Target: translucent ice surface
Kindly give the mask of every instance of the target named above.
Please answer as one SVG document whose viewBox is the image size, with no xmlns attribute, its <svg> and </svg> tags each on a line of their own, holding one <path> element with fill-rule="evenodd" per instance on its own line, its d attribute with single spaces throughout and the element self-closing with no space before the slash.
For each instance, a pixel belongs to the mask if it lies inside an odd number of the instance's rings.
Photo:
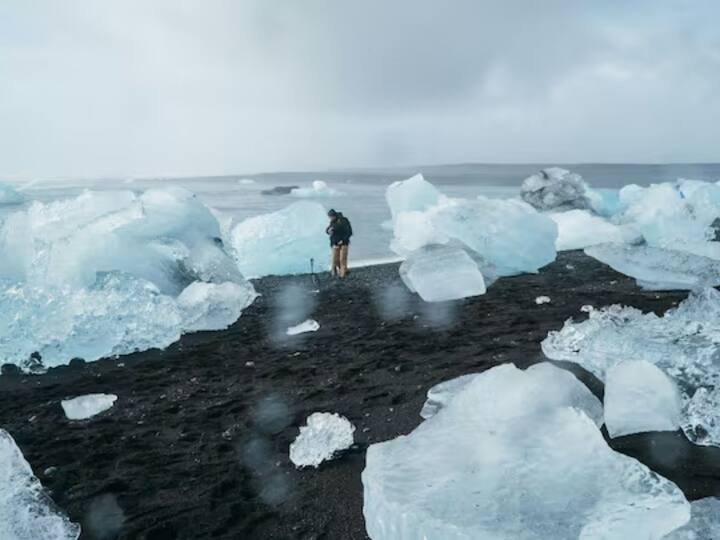
<svg viewBox="0 0 720 540">
<path fill-rule="evenodd" d="M 624 243 L 632 233 L 627 234 L 618 226 L 599 216 L 595 215 L 587 210 L 576 209 L 563 212 L 549 214 L 558 227 L 558 237 L 556 241 L 556 247 L 558 251 L 581 249 L 598 244 L 609 242 Z"/>
<path fill-rule="evenodd" d="M 610 450 L 590 415 L 596 415 L 601 405 L 580 382 L 571 375 L 546 363 L 522 371 L 511 365 L 498 366 L 465 381 L 446 393 L 441 407 L 410 434 L 369 446 L 362 478 L 364 489 L 364 514 L 368 535 L 374 540 L 456 540 L 479 539 L 506 540 L 626 540 L 630 538 L 658 539 L 689 521 L 689 505 L 679 488 L 633 459 Z"/>
<path fill-rule="evenodd" d="M 422 174 L 418 174 L 408 179 L 392 183 L 386 190 L 386 198 L 393 220 L 400 214 L 404 212 L 412 212 L 416 211 L 421 212 L 427 210 L 439 202 L 441 195 L 437 189 L 429 182 L 425 180 Z"/>
<path fill-rule="evenodd" d="M 0 183 L 0 205 L 8 205 L 19 204 L 25 201 L 25 197 L 20 193 L 10 186 L 4 183 Z"/>
<path fill-rule="evenodd" d="M 688 523 L 665 537 L 664 540 L 716 540 L 720 539 L 720 499 L 712 497 L 698 500 L 691 503 L 691 518 Z"/>
<path fill-rule="evenodd" d="M 349 448 L 353 443 L 355 428 L 346 418 L 335 413 L 317 412 L 310 415 L 306 421 L 306 425 L 300 427 L 300 433 L 290 447 L 289 456 L 294 465 L 299 468 L 311 466 L 316 468 L 324 461 L 331 459 L 336 452 Z"/>
<path fill-rule="evenodd" d="M 622 274 L 635 278 L 638 284 L 645 289 L 655 290 L 694 289 L 720 285 L 720 261 L 688 252 L 654 247 L 644 245 L 640 246 L 617 244 L 601 244 L 585 248 L 586 254 L 606 264 Z"/>
<path fill-rule="evenodd" d="M 322 205 L 316 202 L 298 201 L 278 211 L 249 218 L 234 226 L 230 234 L 230 242 L 234 251 L 238 266 L 243 274 L 249 277 L 305 273 L 310 273 L 310 260 L 314 259 L 316 271 L 328 268 L 330 251 L 328 238 L 325 232 L 328 222 L 326 212 Z"/>
<path fill-rule="evenodd" d="M 287 328 L 286 334 L 290 336 L 297 335 L 303 333 L 319 331 L 320 325 L 316 320 L 309 319 L 299 324 L 291 327 Z"/>
<path fill-rule="evenodd" d="M 486 290 L 485 282 L 476 262 L 461 248 L 441 245 L 429 245 L 412 252 L 401 265 L 399 270 L 401 278 L 410 291 L 418 293 L 423 300 L 430 302 L 451 300 L 484 294 Z"/>
<path fill-rule="evenodd" d="M 484 276 L 504 276 L 536 271 L 556 258 L 555 243 L 558 229 L 552 220 L 521 201 L 493 199 L 482 197 L 473 200 L 463 199 L 452 199 L 438 195 L 433 205 L 431 192 L 437 193 L 431 185 L 418 177 L 402 182 L 397 182 L 388 188 L 387 197 L 393 211 L 394 221 L 394 237 L 390 247 L 399 255 L 406 256 L 418 249 L 433 244 L 451 244 L 465 249 L 479 264 Z M 420 200 L 424 209 L 403 210 L 395 200 L 407 190 L 411 194 L 405 199 L 400 199 L 410 206 Z M 421 192 L 424 196 L 415 198 L 416 190 Z"/>
<path fill-rule="evenodd" d="M 720 313 L 720 293 L 715 288 L 694 292 L 676 308 L 659 317 L 653 313 L 643 313 L 635 308 L 616 305 L 590 311 L 588 320 L 580 322 L 567 321 L 561 330 L 550 332 L 542 344 L 542 350 L 548 358 L 575 362 L 605 381 L 608 370 L 624 360 L 642 360 L 652 363 L 675 381 L 683 399 L 682 428 L 691 440 L 699 444 L 720 445 Z"/>
<path fill-rule="evenodd" d="M 66 416 L 70 420 L 84 420 L 92 417 L 111 408 L 118 397 L 113 394 L 101 394 L 89 394 L 80 396 L 70 399 L 61 401 L 61 405 Z"/>
<path fill-rule="evenodd" d="M 235 321 L 241 312 L 256 297 L 253 288 L 243 277 L 223 244 L 218 219 L 191 193 L 178 187 L 136 193 L 128 191 L 87 191 L 74 198 L 48 203 L 35 202 L 6 216 L 0 228 L 0 357 L 25 369 L 39 370 L 66 363 L 75 356 L 91 361 L 102 357 L 169 345 L 185 331 L 224 327 Z M 232 309 L 224 311 L 222 295 L 197 295 L 201 288 L 208 292 L 217 287 L 235 290 Z M 208 315 L 222 310 L 222 318 Z"/>
<path fill-rule="evenodd" d="M 38 479 L 34 476 L 30 466 L 10 435 L 0 428 L 0 538 L 7 540 L 75 540 L 80 536 L 80 527 L 72 522 L 63 514 L 56 509 L 54 504 L 44 491 Z"/>
<path fill-rule="evenodd" d="M 634 361 L 628 360 L 615 365 L 607 371 L 604 398 L 604 416 L 609 436 L 615 437 L 637 433 L 653 431 L 674 431 L 680 428 L 682 411 L 682 399 L 674 381 L 655 365 L 645 360 Z"/>
</svg>

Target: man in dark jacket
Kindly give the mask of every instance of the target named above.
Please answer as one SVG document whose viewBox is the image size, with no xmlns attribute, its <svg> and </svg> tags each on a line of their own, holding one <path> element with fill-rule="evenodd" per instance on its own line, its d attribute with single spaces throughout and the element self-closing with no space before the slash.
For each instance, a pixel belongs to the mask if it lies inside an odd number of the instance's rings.
<svg viewBox="0 0 720 540">
<path fill-rule="evenodd" d="M 350 239 L 353 233 L 350 221 L 341 213 L 332 209 L 327 213 L 330 221 L 326 231 L 330 238 L 331 253 L 332 257 L 331 271 L 332 275 L 344 278 L 347 274 L 347 264 Z"/>
</svg>

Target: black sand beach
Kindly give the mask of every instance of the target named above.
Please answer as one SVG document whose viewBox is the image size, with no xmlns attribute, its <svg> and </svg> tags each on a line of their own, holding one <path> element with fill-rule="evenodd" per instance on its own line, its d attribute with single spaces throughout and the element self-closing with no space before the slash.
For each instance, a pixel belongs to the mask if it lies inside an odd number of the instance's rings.
<svg viewBox="0 0 720 540">
<path fill-rule="evenodd" d="M 164 351 L 154 350 L 118 358 L 54 369 L 42 376 L 1 375 L 0 380 L 0 426 L 11 433 L 39 478 L 72 520 L 83 523 L 83 538 L 138 538 L 339 539 L 366 539 L 362 513 L 362 481 L 365 446 L 409 432 L 420 422 L 419 412 L 429 387 L 445 380 L 510 361 L 522 368 L 544 359 L 539 342 L 569 317 L 584 318 L 580 306 L 620 303 L 660 313 L 680 302 L 687 294 L 643 292 L 629 279 L 578 252 L 563 253 L 539 274 L 499 280 L 484 296 L 449 304 L 428 305 L 405 292 L 394 265 L 355 269 L 346 282 L 332 282 L 320 275 L 319 293 L 310 276 L 259 279 L 255 284 L 262 296 L 226 331 L 191 334 Z M 676 482 L 691 499 L 720 494 L 720 450 L 690 446 L 681 434 L 628 436 L 611 442 L 615 449 L 634 456 Z M 356 425 L 356 446 L 336 460 L 309 470 L 296 470 L 288 460 L 288 448 L 308 415 L 316 411 L 339 412 Z M 87 422 L 66 421 L 59 402 L 64 398 L 97 391 L 119 395 L 115 407 Z M 322 326 L 316 333 L 284 338 L 284 328 L 307 317 L 315 318 Z M 568 366 L 600 396 L 603 385 L 579 368 Z M 534 299 L 544 294 L 553 302 L 536 306 Z M 125 519 L 117 535 L 118 508 Z"/>
</svg>

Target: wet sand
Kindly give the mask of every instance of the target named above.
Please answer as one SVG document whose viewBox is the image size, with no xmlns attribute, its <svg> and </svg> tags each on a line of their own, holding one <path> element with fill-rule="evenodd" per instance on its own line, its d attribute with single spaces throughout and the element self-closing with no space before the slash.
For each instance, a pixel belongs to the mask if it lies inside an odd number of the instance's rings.
<svg viewBox="0 0 720 540">
<path fill-rule="evenodd" d="M 560 328 L 567 318 L 585 319 L 580 306 L 620 303 L 661 313 L 687 296 L 681 292 L 643 292 L 632 281 L 578 252 L 563 253 L 539 274 L 501 279 L 484 296 L 451 303 L 428 305 L 406 292 L 398 277 L 396 264 L 354 269 L 346 282 L 331 281 L 328 276 L 271 277 L 255 281 L 261 296 L 227 331 L 192 334 L 166 349 L 54 369 L 42 376 L 0 375 L 0 427 L 9 431 L 58 505 L 84 527 L 83 538 L 111 538 L 364 539 L 361 474 L 367 445 L 407 433 L 420 423 L 419 412 L 429 387 L 442 381 L 510 361 L 523 368 L 544 359 L 539 346 L 548 331 Z M 676 482 L 691 499 L 720 494 L 720 450 L 691 446 L 680 433 L 632 435 L 611 442 L 615 449 L 634 456 Z M 339 412 L 356 425 L 355 446 L 335 461 L 322 464 L 319 469 L 297 471 L 288 460 L 288 448 L 307 416 L 316 411 Z M 66 421 L 59 403 L 62 398 L 99 391 L 120 396 L 112 409 L 83 423 Z M 322 325 L 318 332 L 286 337 L 283 330 L 308 316 Z M 602 383 L 578 367 L 562 365 L 571 369 L 601 397 Z M 535 305 L 536 296 L 550 296 L 550 304 Z"/>
</svg>

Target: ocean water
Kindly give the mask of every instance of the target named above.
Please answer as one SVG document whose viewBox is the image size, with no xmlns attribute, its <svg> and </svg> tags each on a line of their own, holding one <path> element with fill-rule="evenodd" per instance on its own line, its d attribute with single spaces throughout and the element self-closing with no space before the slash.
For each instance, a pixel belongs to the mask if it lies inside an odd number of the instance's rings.
<svg viewBox="0 0 720 540">
<path fill-rule="evenodd" d="M 374 260 L 393 256 L 388 247 L 392 233 L 380 225 L 391 217 L 385 200 L 385 188 L 394 181 L 407 178 L 419 172 L 448 196 L 471 198 L 479 195 L 503 198 L 517 196 L 522 179 L 542 168 L 550 166 L 561 166 L 579 174 L 595 188 L 616 189 L 631 183 L 642 185 L 685 178 L 720 182 L 720 164 L 670 164 L 664 165 L 618 164 L 459 164 L 451 165 L 320 171 L 244 174 L 211 177 L 59 180 L 35 180 L 27 183 L 11 182 L 30 198 L 45 201 L 55 200 L 76 195 L 85 189 L 111 190 L 116 189 L 140 190 L 168 185 L 179 185 L 196 193 L 204 203 L 239 220 L 252 216 L 277 210 L 299 199 L 289 195 L 263 195 L 260 191 L 279 186 L 297 186 L 306 187 L 314 180 L 323 180 L 343 195 L 315 199 L 327 208 L 334 208 L 341 211 L 351 219 L 355 233 L 351 249 L 351 260 Z M 253 179 L 253 184 L 241 183 L 242 179 Z"/>
</svg>

